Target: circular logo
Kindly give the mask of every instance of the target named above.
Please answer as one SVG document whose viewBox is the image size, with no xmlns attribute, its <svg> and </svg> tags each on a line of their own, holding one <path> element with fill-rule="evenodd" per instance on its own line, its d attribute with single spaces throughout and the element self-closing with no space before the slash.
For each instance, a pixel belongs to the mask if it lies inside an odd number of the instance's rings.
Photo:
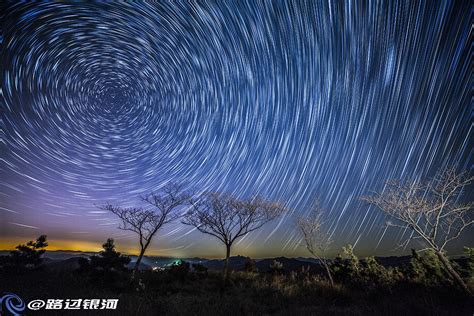
<svg viewBox="0 0 474 316">
<path fill-rule="evenodd" d="M 17 315 L 25 310 L 25 304 L 21 298 L 17 295 L 13 293 L 7 293 L 1 297 L 0 298 L 0 310 L 3 312 L 8 312 L 14 315 Z"/>
</svg>

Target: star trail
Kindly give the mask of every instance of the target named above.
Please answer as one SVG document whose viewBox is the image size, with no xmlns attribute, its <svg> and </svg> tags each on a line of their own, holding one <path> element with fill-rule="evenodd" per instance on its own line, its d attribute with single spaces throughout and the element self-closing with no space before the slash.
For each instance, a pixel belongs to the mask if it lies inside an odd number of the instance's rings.
<svg viewBox="0 0 474 316">
<path fill-rule="evenodd" d="M 244 197 L 257 193 L 286 203 L 292 212 L 242 240 L 233 252 L 253 256 L 280 255 L 296 256 L 305 252 L 293 218 L 306 213 L 316 197 L 327 210 L 327 226 L 335 241 L 334 252 L 347 243 L 356 244 L 356 251 L 389 254 L 406 232 L 385 230 L 383 215 L 360 200 L 360 196 L 382 188 L 386 179 L 422 179 L 433 175 L 438 169 L 449 166 L 472 171 L 474 159 L 472 88 L 472 7 L 469 1 L 430 2 L 426 1 L 219 1 L 154 3 L 9 3 L 2 9 L 2 108 L 0 226 L 4 247 L 44 233 L 64 247 L 98 247 L 108 237 L 114 237 L 122 248 L 134 251 L 135 237 L 117 229 L 118 220 L 96 206 L 107 202 L 136 206 L 139 196 L 175 180 L 199 191 L 221 191 Z M 151 252 L 155 254 L 217 256 L 221 254 L 214 241 L 176 222 L 159 234 Z M 468 233 L 458 246 L 474 242 Z"/>
</svg>

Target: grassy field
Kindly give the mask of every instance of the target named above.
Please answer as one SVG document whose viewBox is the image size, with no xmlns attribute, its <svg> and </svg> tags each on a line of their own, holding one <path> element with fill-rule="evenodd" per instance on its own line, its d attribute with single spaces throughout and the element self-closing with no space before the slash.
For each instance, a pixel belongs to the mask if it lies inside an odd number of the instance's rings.
<svg viewBox="0 0 474 316">
<path fill-rule="evenodd" d="M 472 315 L 474 308 L 473 299 L 455 289 L 448 287 L 435 287 L 409 282 L 399 282 L 390 287 L 371 287 L 337 284 L 333 288 L 320 276 L 306 273 L 268 274 L 233 272 L 225 287 L 221 275 L 217 273 L 200 274 L 191 272 L 179 275 L 174 274 L 169 271 L 153 272 L 143 272 L 138 276 L 140 282 L 130 282 L 129 275 L 119 274 L 112 279 L 92 280 L 76 272 L 64 271 L 46 271 L 36 270 L 17 275 L 11 274 L 1 274 L 0 290 L 16 293 L 25 300 L 55 298 L 119 298 L 117 311 L 99 311 L 88 313 L 93 315 L 290 315 Z M 63 311 L 55 313 L 50 311 L 47 315 L 87 315 L 85 311 Z M 27 315 L 46 314 L 45 312 L 28 312 Z"/>
</svg>

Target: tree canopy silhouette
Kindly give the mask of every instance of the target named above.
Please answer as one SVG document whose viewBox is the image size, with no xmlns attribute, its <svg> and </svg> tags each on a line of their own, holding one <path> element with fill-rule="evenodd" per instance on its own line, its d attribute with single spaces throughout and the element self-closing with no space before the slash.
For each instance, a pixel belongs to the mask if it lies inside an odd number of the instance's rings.
<svg viewBox="0 0 474 316">
<path fill-rule="evenodd" d="M 84 273 L 95 281 L 105 281 L 112 282 L 116 281 L 118 274 L 127 270 L 126 266 L 130 261 L 130 257 L 124 256 L 119 252 L 116 251 L 115 246 L 114 239 L 110 238 L 102 245 L 103 250 L 97 255 L 91 256 L 89 259 L 85 258 L 80 258 L 79 263 L 80 267 L 78 272 Z"/>
<path fill-rule="evenodd" d="M 11 258 L 13 263 L 20 266 L 26 266 L 30 265 L 34 267 L 38 266 L 42 261 L 42 257 L 46 250 L 45 248 L 48 246 L 47 239 L 47 235 L 41 235 L 34 241 L 30 241 L 26 244 L 21 244 L 16 246 L 16 250 L 10 252 Z"/>
</svg>

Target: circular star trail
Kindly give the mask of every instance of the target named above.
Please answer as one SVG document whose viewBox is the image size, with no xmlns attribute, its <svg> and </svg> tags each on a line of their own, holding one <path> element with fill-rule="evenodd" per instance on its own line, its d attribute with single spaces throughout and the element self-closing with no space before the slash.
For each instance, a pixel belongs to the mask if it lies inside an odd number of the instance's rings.
<svg viewBox="0 0 474 316">
<path fill-rule="evenodd" d="M 327 210 L 327 226 L 338 243 L 353 242 L 372 250 L 380 246 L 384 218 L 359 200 L 360 196 L 381 188 L 387 178 L 425 178 L 446 165 L 472 170 L 474 141 L 472 129 L 472 86 L 470 60 L 472 37 L 469 2 L 436 3 L 399 1 L 381 3 L 318 1 L 222 1 L 216 2 L 180 2 L 149 4 L 21 3 L 7 5 L 3 12 L 2 111 L 1 227 L 5 237 L 45 232 L 59 239 L 101 241 L 112 234 L 119 237 L 115 220 L 94 206 L 108 201 L 129 204 L 137 202 L 137 197 L 170 181 L 185 182 L 197 190 L 223 191 L 240 196 L 258 194 L 286 202 L 293 212 L 239 243 L 239 251 L 253 254 L 268 248 L 271 253 L 298 253 L 300 238 L 294 226 L 294 216 L 305 214 L 316 197 Z M 176 223 L 166 234 L 164 245 L 186 255 L 212 241 L 198 240 L 201 236 Z M 395 241 L 400 235 L 387 236 Z"/>
</svg>

